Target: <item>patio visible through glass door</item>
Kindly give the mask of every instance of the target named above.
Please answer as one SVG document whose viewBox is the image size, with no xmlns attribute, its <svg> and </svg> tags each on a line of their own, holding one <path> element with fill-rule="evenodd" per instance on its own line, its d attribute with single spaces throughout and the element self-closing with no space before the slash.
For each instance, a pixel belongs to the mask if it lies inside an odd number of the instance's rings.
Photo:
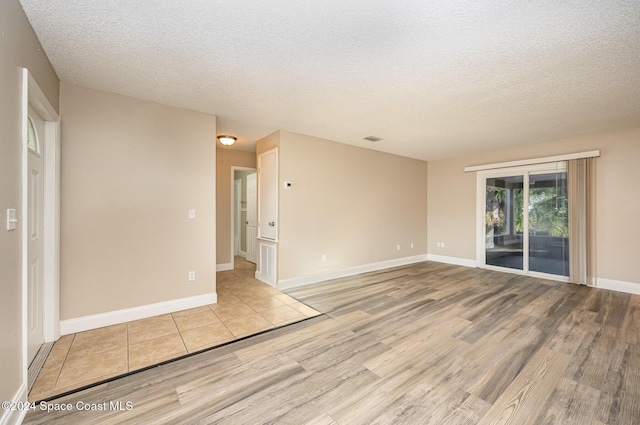
<svg viewBox="0 0 640 425">
<path fill-rule="evenodd" d="M 485 207 L 484 214 L 484 250 L 486 266 L 511 269 L 533 274 L 546 274 L 558 276 L 569 276 L 569 232 L 567 186 L 567 175 L 564 162 L 515 170 L 511 173 L 504 171 L 497 171 L 492 175 L 485 175 L 484 194 Z"/>
<path fill-rule="evenodd" d="M 567 173 L 563 172 L 529 175 L 528 219 L 529 227 L 529 270 L 538 272 L 565 276 L 569 276 L 569 259 L 568 255 L 569 249 L 569 232 L 567 182 Z"/>
</svg>

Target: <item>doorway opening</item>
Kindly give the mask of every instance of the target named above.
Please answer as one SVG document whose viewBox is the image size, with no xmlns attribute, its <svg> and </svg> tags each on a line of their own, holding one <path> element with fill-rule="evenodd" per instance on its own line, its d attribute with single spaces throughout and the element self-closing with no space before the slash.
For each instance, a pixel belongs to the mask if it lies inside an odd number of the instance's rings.
<svg viewBox="0 0 640 425">
<path fill-rule="evenodd" d="M 232 229 L 231 248 L 231 255 L 233 268 L 247 269 L 251 269 L 255 270 L 255 264 L 257 260 L 257 174 L 256 168 L 232 167 L 232 216 L 231 225 Z"/>
</svg>

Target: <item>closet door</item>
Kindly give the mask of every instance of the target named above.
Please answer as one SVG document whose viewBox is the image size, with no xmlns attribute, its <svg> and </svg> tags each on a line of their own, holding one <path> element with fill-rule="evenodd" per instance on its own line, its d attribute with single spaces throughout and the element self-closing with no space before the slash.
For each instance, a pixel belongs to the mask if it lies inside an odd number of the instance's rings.
<svg viewBox="0 0 640 425">
<path fill-rule="evenodd" d="M 246 219 L 247 217 L 246 238 L 246 260 L 256 264 L 257 240 L 256 230 L 257 218 L 257 179 L 256 173 L 247 175 L 247 212 Z"/>
<path fill-rule="evenodd" d="M 258 229 L 258 237 L 277 241 L 278 219 L 277 214 L 278 196 L 277 148 L 264 153 L 259 156 L 258 172 L 259 174 L 258 181 L 259 187 L 258 202 L 258 212 L 259 216 Z"/>
</svg>

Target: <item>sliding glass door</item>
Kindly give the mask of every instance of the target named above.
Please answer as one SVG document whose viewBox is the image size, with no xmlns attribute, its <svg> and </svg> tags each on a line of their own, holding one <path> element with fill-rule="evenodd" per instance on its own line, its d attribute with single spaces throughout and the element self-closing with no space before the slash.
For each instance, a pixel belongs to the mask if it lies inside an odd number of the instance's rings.
<svg viewBox="0 0 640 425">
<path fill-rule="evenodd" d="M 478 226 L 483 235 L 479 237 L 482 248 L 478 251 L 484 259 L 484 266 L 488 268 L 509 269 L 527 274 L 545 274 L 561 278 L 569 275 L 568 250 L 568 211 L 566 163 L 557 163 L 490 171 L 479 174 L 479 203 L 482 203 L 482 224 Z"/>
<path fill-rule="evenodd" d="M 561 172 L 530 175 L 529 180 L 528 208 L 529 260 L 529 271 L 565 276 L 569 276 L 569 259 L 568 254 L 569 244 L 567 182 L 567 174 L 565 170 Z"/>
</svg>

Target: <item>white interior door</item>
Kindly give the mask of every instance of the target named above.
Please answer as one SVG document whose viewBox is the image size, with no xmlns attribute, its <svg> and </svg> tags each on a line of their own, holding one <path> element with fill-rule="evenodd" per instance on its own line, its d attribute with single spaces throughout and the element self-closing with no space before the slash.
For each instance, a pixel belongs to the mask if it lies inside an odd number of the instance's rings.
<svg viewBox="0 0 640 425">
<path fill-rule="evenodd" d="M 240 232 L 241 222 L 241 205 L 242 187 L 242 183 L 240 179 L 234 180 L 234 230 L 233 228 L 234 236 L 234 256 L 238 256 L 240 252 L 240 238 L 241 230 Z"/>
<path fill-rule="evenodd" d="M 30 107 L 27 125 L 28 144 L 27 219 L 27 316 L 28 333 L 27 338 L 27 346 L 28 364 L 32 361 L 44 341 L 43 324 L 43 242 L 44 220 L 44 161 L 43 157 L 44 149 L 44 120 Z"/>
<path fill-rule="evenodd" d="M 259 237 L 273 240 L 277 240 L 277 231 L 278 227 L 277 212 L 278 198 L 277 149 L 272 150 L 264 153 L 259 156 L 259 171 L 260 175 L 259 188 L 259 218 L 258 229 Z"/>
<path fill-rule="evenodd" d="M 247 200 L 246 243 L 246 248 L 247 260 L 256 264 L 257 240 L 256 224 L 257 220 L 257 176 L 255 172 L 251 174 L 247 175 Z"/>
</svg>

